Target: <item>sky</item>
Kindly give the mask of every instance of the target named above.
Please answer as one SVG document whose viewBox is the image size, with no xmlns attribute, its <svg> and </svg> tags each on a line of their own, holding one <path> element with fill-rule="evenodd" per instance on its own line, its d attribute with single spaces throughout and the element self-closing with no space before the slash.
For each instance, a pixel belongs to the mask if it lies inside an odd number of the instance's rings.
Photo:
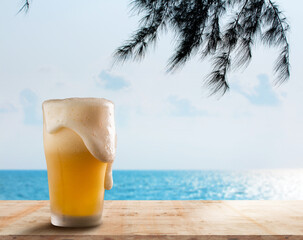
<svg viewBox="0 0 303 240">
<path fill-rule="evenodd" d="M 173 73 L 166 73 L 167 61 L 175 47 L 171 33 L 161 35 L 156 48 L 150 50 L 143 62 L 127 62 L 123 65 L 113 65 L 112 53 L 127 39 L 136 28 L 139 17 L 130 12 L 129 1 L 71 1 L 32 1 L 32 5 L 28 14 L 16 14 L 23 1 L 2 0 L 0 13 L 0 169 L 46 169 L 43 147 L 42 132 L 42 102 L 47 99 L 75 97 L 102 97 L 112 100 L 115 104 L 115 115 L 118 140 L 114 169 L 210 169 L 231 170 L 269 168 L 303 168 L 303 94 L 302 69 L 303 40 L 301 12 L 303 3 L 298 0 L 278 2 L 289 20 L 291 28 L 289 36 L 290 47 L 291 77 L 288 82 L 280 86 L 274 86 L 273 65 L 278 53 L 278 49 L 258 46 L 254 49 L 252 62 L 247 69 L 231 72 L 228 77 L 231 88 L 227 94 L 220 98 L 216 96 L 208 97 L 209 93 L 203 85 L 203 79 L 211 71 L 209 60 L 201 61 L 198 55 L 194 57 L 181 69 Z"/>
</svg>

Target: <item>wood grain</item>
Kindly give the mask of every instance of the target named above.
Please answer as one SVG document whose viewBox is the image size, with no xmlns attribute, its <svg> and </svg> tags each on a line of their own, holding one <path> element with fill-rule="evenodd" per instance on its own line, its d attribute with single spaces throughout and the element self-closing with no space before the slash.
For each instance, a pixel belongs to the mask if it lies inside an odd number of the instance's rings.
<svg viewBox="0 0 303 240">
<path fill-rule="evenodd" d="M 49 201 L 0 201 L 0 239 L 28 239 L 39 240 L 52 239 L 69 240 L 73 239 L 90 240 L 116 240 L 125 239 L 129 240 L 146 239 L 159 239 L 176 240 L 180 239 L 191 240 L 234 240 L 239 239 L 248 240 L 252 239 L 263 240 L 289 239 L 287 240 L 303 239 L 303 201 L 105 201 L 101 226 L 90 228 L 60 228 L 52 226 L 50 222 Z"/>
</svg>

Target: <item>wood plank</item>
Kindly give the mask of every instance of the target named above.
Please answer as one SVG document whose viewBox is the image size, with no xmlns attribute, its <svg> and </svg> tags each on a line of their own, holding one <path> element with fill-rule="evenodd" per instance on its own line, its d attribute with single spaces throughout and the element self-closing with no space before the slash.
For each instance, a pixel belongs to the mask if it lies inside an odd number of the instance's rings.
<svg viewBox="0 0 303 240">
<path fill-rule="evenodd" d="M 184 239 L 189 240 L 202 239 L 215 240 L 258 239 L 262 240 L 283 239 L 303 239 L 303 201 L 105 201 L 102 222 L 101 226 L 89 228 L 63 228 L 55 227 L 50 224 L 49 201 L 0 201 L 0 239 L 40 239 L 53 239 L 68 240 L 72 239 L 91 240 L 99 239 L 104 240 L 112 240 L 128 239 L 132 240 L 143 239 Z"/>
</svg>

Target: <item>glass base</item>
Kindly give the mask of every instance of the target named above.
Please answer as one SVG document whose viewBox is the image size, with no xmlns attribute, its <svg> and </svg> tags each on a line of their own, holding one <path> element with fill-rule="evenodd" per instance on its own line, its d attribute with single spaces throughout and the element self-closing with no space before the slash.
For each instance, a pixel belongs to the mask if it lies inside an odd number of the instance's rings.
<svg viewBox="0 0 303 240">
<path fill-rule="evenodd" d="M 90 216 L 80 217 L 70 216 L 64 215 L 60 215 L 52 213 L 51 216 L 51 221 L 52 225 L 60 227 L 89 227 L 96 226 L 101 224 L 101 214 L 99 215 Z"/>
</svg>

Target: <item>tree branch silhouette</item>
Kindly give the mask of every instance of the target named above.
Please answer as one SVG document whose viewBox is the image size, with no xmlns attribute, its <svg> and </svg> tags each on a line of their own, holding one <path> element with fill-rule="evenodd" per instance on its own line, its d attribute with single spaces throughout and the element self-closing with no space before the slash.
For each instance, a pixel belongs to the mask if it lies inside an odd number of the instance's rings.
<svg viewBox="0 0 303 240">
<path fill-rule="evenodd" d="M 238 33 L 239 24 L 238 26 L 239 21 L 243 14 L 244 10 L 248 3 L 248 0 L 246 0 L 243 5 L 234 22 L 231 23 L 229 28 L 224 35 L 223 40 L 223 44 L 222 48 L 224 49 L 220 55 L 213 57 L 214 61 L 213 66 L 214 64 L 213 70 L 207 77 L 206 83 L 210 88 L 213 94 L 221 91 L 223 95 L 230 88 L 226 80 L 227 72 L 231 64 L 231 60 L 230 56 L 238 40 Z M 246 58 L 247 60 L 251 58 L 249 54 Z M 206 50 L 205 55 L 211 54 Z M 245 61 L 243 60 L 241 64 Z M 214 54 L 214 52 L 211 53 Z"/>
<path fill-rule="evenodd" d="M 202 59 L 211 56 L 213 63 L 213 68 L 210 74 L 206 75 L 205 83 L 210 89 L 212 94 L 221 92 L 223 96 L 229 88 L 227 76 L 228 72 L 235 69 L 248 66 L 252 57 L 252 47 L 259 38 L 263 44 L 280 48 L 280 53 L 274 65 L 274 72 L 276 75 L 276 84 L 281 84 L 290 78 L 289 46 L 287 35 L 289 28 L 286 18 L 279 8 L 278 5 L 271 0 L 134 0 L 131 2 L 132 10 L 144 15 L 139 22 L 138 28 L 127 41 L 115 50 L 114 55 L 115 63 L 119 62 L 123 63 L 128 60 L 142 60 L 146 54 L 147 50 L 150 45 L 155 45 L 160 32 L 169 28 L 175 33 L 176 37 L 177 46 L 173 54 L 169 59 L 167 68 L 169 72 L 174 70 L 182 66 L 196 53 L 200 51 Z M 30 6 L 30 0 L 25 0 L 18 13 L 28 11 Z M 222 22 L 231 15 L 230 20 L 222 27 Z"/>
<path fill-rule="evenodd" d="M 146 49 L 159 34 L 163 26 L 172 30 L 176 36 L 177 47 L 168 62 L 168 71 L 172 71 L 184 65 L 197 52 L 201 52 L 201 59 L 211 56 L 213 68 L 210 74 L 206 76 L 205 83 L 210 89 L 212 94 L 221 92 L 223 96 L 229 88 L 227 76 L 228 72 L 239 67 L 247 67 L 252 57 L 252 47 L 259 38 L 264 45 L 279 47 L 280 53 L 274 65 L 274 71 L 276 74 L 276 83 L 282 83 L 290 78 L 289 47 L 287 39 L 287 34 L 289 27 L 285 17 L 279 9 L 279 7 L 271 0 L 133 0 L 133 9 L 139 13 L 144 15 L 140 22 L 138 29 L 133 36 L 114 52 L 114 58 L 116 62 L 130 60 L 142 60 Z M 227 23 L 223 25 L 223 21 Z"/>
<path fill-rule="evenodd" d="M 17 14 L 18 14 L 24 11 L 26 14 L 28 12 L 30 5 L 30 0 L 25 0 L 23 5 L 19 10 Z"/>
<path fill-rule="evenodd" d="M 289 46 L 287 38 L 286 33 L 289 28 L 288 22 L 287 24 L 286 19 L 282 14 L 282 12 L 278 10 L 278 6 L 270 0 L 268 1 L 273 12 L 268 14 L 276 16 L 271 20 L 271 27 L 268 31 L 264 33 L 263 37 L 263 41 L 267 44 L 272 45 L 282 45 L 281 49 L 280 54 L 275 64 L 274 69 L 275 72 L 278 76 L 277 81 L 278 85 L 282 83 L 290 77 L 290 73 L 289 52 Z M 268 15 L 268 22 L 270 22 L 270 17 Z"/>
</svg>

